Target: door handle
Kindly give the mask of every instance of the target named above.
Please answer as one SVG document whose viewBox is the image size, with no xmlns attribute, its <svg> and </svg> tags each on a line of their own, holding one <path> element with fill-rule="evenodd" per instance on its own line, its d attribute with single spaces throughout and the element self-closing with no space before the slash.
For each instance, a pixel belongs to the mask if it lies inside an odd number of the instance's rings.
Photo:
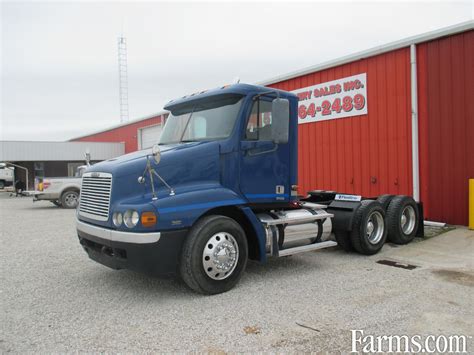
<svg viewBox="0 0 474 355">
<path fill-rule="evenodd" d="M 241 144 L 241 149 L 245 151 L 247 151 L 247 155 L 250 156 L 254 156 L 268 153 L 276 151 L 279 145 L 271 141 L 242 141 Z"/>
</svg>

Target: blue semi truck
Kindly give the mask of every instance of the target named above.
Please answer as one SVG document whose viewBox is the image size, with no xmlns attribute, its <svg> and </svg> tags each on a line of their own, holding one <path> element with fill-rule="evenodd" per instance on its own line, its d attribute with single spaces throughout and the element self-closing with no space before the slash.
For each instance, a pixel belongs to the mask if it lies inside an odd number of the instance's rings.
<svg viewBox="0 0 474 355">
<path fill-rule="evenodd" d="M 387 240 L 404 245 L 423 232 L 422 209 L 411 197 L 386 195 L 370 198 L 327 191 L 311 191 L 303 196 L 298 196 L 297 175 L 297 96 L 291 93 L 255 85 L 236 84 L 194 94 L 169 102 L 164 108 L 170 112 L 159 143 L 150 149 L 136 152 L 96 164 L 83 174 L 80 201 L 77 211 L 77 231 L 80 243 L 91 259 L 114 269 L 129 269 L 153 275 L 176 274 L 192 289 L 203 294 L 223 293 L 236 285 L 245 269 L 249 258 L 263 263 L 270 257 L 281 257 L 339 245 L 345 250 L 370 255 L 378 252 Z"/>
</svg>

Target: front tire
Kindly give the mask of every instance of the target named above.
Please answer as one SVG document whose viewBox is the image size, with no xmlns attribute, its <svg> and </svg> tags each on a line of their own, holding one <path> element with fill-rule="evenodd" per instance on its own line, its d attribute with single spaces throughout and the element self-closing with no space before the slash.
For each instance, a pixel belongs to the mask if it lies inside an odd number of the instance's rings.
<svg viewBox="0 0 474 355">
<path fill-rule="evenodd" d="M 72 209 L 77 207 L 79 199 L 79 193 L 76 191 L 71 190 L 69 191 L 65 191 L 61 196 L 61 205 L 63 208 Z"/>
<path fill-rule="evenodd" d="M 248 257 L 248 248 L 246 236 L 240 225 L 234 220 L 225 216 L 214 215 L 201 218 L 191 230 L 183 246 L 180 265 L 180 274 L 183 280 L 192 290 L 204 294 L 216 294 L 226 292 L 235 286 L 240 279 L 246 266 Z"/>
</svg>

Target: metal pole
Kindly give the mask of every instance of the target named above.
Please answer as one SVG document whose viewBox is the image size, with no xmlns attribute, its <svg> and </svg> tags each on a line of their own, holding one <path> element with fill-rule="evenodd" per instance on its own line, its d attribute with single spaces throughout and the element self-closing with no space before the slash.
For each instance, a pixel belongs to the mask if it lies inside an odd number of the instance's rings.
<svg viewBox="0 0 474 355">
<path fill-rule="evenodd" d="M 412 44 L 410 48 L 411 76 L 411 96 L 412 116 L 411 120 L 412 126 L 412 164 L 413 186 L 413 196 L 414 200 L 418 202 L 420 199 L 420 188 L 419 165 L 419 151 L 418 106 L 417 77 L 416 45 Z"/>
</svg>

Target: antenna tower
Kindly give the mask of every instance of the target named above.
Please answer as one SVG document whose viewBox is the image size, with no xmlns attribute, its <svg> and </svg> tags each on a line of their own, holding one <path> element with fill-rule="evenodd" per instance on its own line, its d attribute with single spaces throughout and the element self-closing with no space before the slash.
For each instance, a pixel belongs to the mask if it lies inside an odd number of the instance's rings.
<svg viewBox="0 0 474 355">
<path fill-rule="evenodd" d="M 120 119 L 121 123 L 127 122 L 129 118 L 128 90 L 128 81 L 127 58 L 127 45 L 126 38 L 121 35 L 118 39 L 118 54 L 119 76 L 119 88 L 120 110 Z"/>
</svg>

